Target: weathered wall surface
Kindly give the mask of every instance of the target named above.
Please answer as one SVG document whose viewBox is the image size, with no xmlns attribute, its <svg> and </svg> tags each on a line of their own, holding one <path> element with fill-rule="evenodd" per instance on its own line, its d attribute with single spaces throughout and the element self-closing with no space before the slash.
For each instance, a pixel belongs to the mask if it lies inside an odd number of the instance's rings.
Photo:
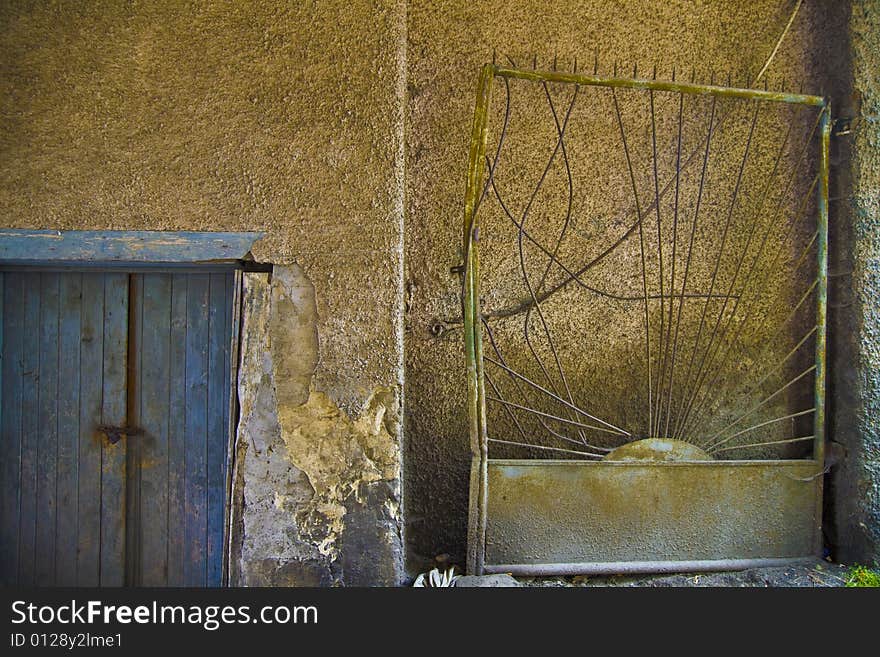
<svg viewBox="0 0 880 657">
<path fill-rule="evenodd" d="M 315 289 L 300 268 L 276 266 L 271 274 L 245 274 L 243 299 L 242 362 L 239 374 L 240 423 L 236 443 L 233 525 L 236 529 L 231 578 L 233 584 L 270 586 L 389 583 L 396 581 L 400 550 L 396 534 L 387 530 L 400 522 L 400 465 L 397 439 L 399 400 L 392 387 L 375 391 L 353 418 L 340 409 L 327 394 L 309 385 L 319 359 Z"/>
<path fill-rule="evenodd" d="M 610 73 L 613 61 L 668 76 L 673 66 L 707 82 L 712 71 L 739 84 L 762 68 L 795 5 L 792 0 L 733 3 L 690 0 L 510 2 L 368 0 L 311 2 L 258 1 L 49 3 L 2 0 L 0 4 L 0 213 L 4 227 L 75 229 L 260 230 L 267 234 L 253 253 L 258 260 L 279 264 L 274 277 L 248 276 L 245 312 L 245 358 L 239 384 L 243 415 L 237 445 L 234 582 L 244 584 L 395 583 L 402 575 L 401 455 L 406 465 L 406 516 L 412 570 L 441 552 L 460 562 L 465 548 L 468 457 L 462 338 L 436 322 L 460 315 L 458 278 L 448 271 L 458 262 L 466 161 L 478 69 L 496 53 L 527 63 L 591 66 L 597 52 L 600 73 Z M 831 93 L 838 107 L 851 106 L 841 55 L 852 30 L 856 86 L 862 101 L 857 134 L 853 231 L 857 240 L 856 313 L 835 318 L 838 335 L 857 335 L 835 354 L 833 436 L 854 447 L 855 458 L 838 467 L 834 495 L 837 500 L 877 500 L 875 334 L 877 175 L 876 2 L 855 2 L 850 25 L 844 2 L 806 1 L 768 71 L 769 85 Z M 878 518 L 867 505 L 840 503 L 841 531 L 861 527 L 849 555 L 876 551 Z M 835 175 L 842 178 L 847 154 L 839 149 Z M 848 225 L 833 227 L 841 245 L 847 238 Z M 406 391 L 403 382 L 403 326 L 406 330 Z M 404 391 L 406 444 L 401 446 Z M 404 211 L 407 271 L 403 277 Z"/>
<path fill-rule="evenodd" d="M 408 48 L 406 348 L 406 436 L 407 526 L 412 568 L 419 567 L 436 555 L 446 553 L 459 562 L 464 551 L 469 461 L 463 340 L 460 329 L 445 330 L 438 320 L 460 317 L 459 280 L 449 269 L 458 264 L 467 158 L 477 77 L 481 65 L 492 60 L 493 49 L 502 63 L 508 55 L 521 65 L 551 68 L 556 57 L 559 70 L 570 70 L 576 57 L 581 70 L 592 69 L 597 52 L 599 73 L 609 74 L 616 59 L 623 71 L 651 71 L 656 64 L 659 77 L 669 77 L 674 65 L 680 74 L 696 69 L 696 81 L 708 82 L 713 71 L 723 81 L 730 72 L 733 84 L 744 85 L 747 76 L 754 78 L 771 53 L 796 3 L 772 0 L 744 3 L 681 2 L 523 2 L 489 3 L 473 2 L 413 3 L 408 6 Z M 787 87 L 821 94 L 825 67 L 843 19 L 833 3 L 805 2 L 767 73 L 769 88 L 777 88 L 785 78 Z M 588 171 L 592 162 L 579 162 Z M 766 143 L 755 148 L 766 153 Z"/>
<path fill-rule="evenodd" d="M 17 2 L 0 2 L 0 214 L 3 226 L 27 228 L 265 231 L 253 254 L 259 261 L 297 264 L 273 284 L 272 306 L 264 306 L 266 339 L 272 338 L 264 377 L 272 386 L 248 414 L 253 442 L 244 460 L 245 474 L 258 483 L 244 490 L 243 505 L 252 511 L 268 504 L 263 523 L 245 524 L 241 583 L 395 583 L 401 575 L 399 449 L 400 442 L 403 173 L 402 146 L 404 12 L 402 3 L 389 0 L 338 3 L 222 0 L 207 2 Z M 375 471 L 342 458 L 354 436 L 381 466 Z M 288 324 L 289 289 L 310 289 L 311 307 L 294 313 L 301 326 Z M 367 554 L 378 570 L 355 566 Z M 262 528 L 271 519 L 280 534 L 269 536 Z M 265 434 L 252 429 L 262 421 Z"/>
<path fill-rule="evenodd" d="M 845 446 L 845 458 L 834 467 L 831 485 L 833 507 L 826 517 L 830 538 L 836 547 L 835 557 L 845 562 L 880 563 L 880 358 L 880 310 L 880 149 L 880 78 L 880 2 L 856 0 L 850 4 L 848 47 L 852 77 L 840 89 L 836 116 L 851 119 L 852 133 L 839 139 L 835 155 L 839 173 L 836 192 L 838 200 L 832 208 L 840 241 L 834 265 L 838 305 L 831 328 L 837 333 L 831 366 L 833 398 L 832 437 Z"/>
</svg>

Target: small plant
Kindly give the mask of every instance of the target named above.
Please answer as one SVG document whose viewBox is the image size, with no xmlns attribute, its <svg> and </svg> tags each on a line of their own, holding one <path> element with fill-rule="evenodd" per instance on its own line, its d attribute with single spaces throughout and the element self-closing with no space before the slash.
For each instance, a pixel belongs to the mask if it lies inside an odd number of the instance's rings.
<svg viewBox="0 0 880 657">
<path fill-rule="evenodd" d="M 880 572 L 868 568 L 862 565 L 854 565 L 848 571 L 846 577 L 846 587 L 880 587 Z"/>
<path fill-rule="evenodd" d="M 415 587 L 453 587 L 460 576 L 455 574 L 455 567 L 453 566 L 442 573 L 436 567 L 427 573 L 419 574 L 413 585 Z"/>
</svg>

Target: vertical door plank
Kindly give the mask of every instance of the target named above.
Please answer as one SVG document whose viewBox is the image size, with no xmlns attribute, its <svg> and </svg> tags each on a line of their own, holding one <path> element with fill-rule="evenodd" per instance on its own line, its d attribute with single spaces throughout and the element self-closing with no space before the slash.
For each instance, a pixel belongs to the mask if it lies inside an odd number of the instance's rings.
<svg viewBox="0 0 880 657">
<path fill-rule="evenodd" d="M 208 395 L 207 476 L 207 579 L 206 586 L 218 586 L 222 583 L 223 545 L 226 490 L 227 432 L 229 352 L 230 306 L 228 283 L 231 276 L 227 274 L 211 274 L 210 282 Z"/>
<path fill-rule="evenodd" d="M 174 274 L 172 278 L 169 351 L 170 355 L 170 364 L 167 377 L 170 391 L 170 408 L 168 434 L 168 498 L 169 502 L 167 530 L 168 544 L 167 550 L 168 586 L 181 586 L 185 585 L 184 564 L 186 559 L 185 540 L 186 522 L 185 518 L 186 464 L 185 442 L 186 430 L 186 342 L 188 274 Z"/>
<path fill-rule="evenodd" d="M 34 564 L 36 543 L 38 429 L 39 330 L 40 316 L 40 277 L 38 273 L 24 273 L 24 313 L 22 347 L 21 465 L 19 488 L 20 507 L 19 550 L 19 568 L 18 583 L 22 586 L 32 586 L 34 582 Z"/>
<path fill-rule="evenodd" d="M 143 321 L 140 348 L 140 428 L 145 432 L 140 437 L 142 452 L 141 475 L 141 521 L 143 528 L 141 554 L 141 583 L 145 586 L 163 586 L 168 578 L 168 524 L 169 486 L 168 427 L 171 416 L 169 392 L 169 374 L 171 358 L 172 279 L 168 274 L 143 274 Z"/>
<path fill-rule="evenodd" d="M 41 299 L 39 341 L 39 374 L 38 397 L 39 433 L 37 475 L 35 582 L 36 586 L 48 586 L 55 582 L 55 534 L 57 518 L 56 489 L 58 439 L 58 377 L 59 355 L 59 297 L 60 275 L 53 273 L 42 273 L 41 278 Z"/>
<path fill-rule="evenodd" d="M 103 330 L 104 338 L 101 424 L 107 426 L 123 426 L 127 424 L 127 397 L 126 393 L 128 334 L 128 307 L 129 285 L 128 274 L 105 274 L 104 295 Z M 100 586 L 120 586 L 124 585 L 125 533 L 124 515 L 125 511 L 126 451 L 130 440 L 140 440 L 140 436 L 126 437 L 112 445 L 106 438 L 101 440 L 100 568 Z"/>
<path fill-rule="evenodd" d="M 82 274 L 82 303 L 80 393 L 79 469 L 77 519 L 78 524 L 77 565 L 77 585 L 82 586 L 99 586 L 101 496 L 101 445 L 103 438 L 97 429 L 100 424 L 103 390 L 103 353 L 104 275 L 96 273 Z"/>
<path fill-rule="evenodd" d="M 80 348 L 82 292 L 82 274 L 66 274 L 60 277 L 60 290 L 58 398 L 58 426 L 56 534 L 56 546 L 55 551 L 56 571 L 55 584 L 62 586 L 74 586 L 77 582 L 78 508 L 78 453 L 80 418 Z"/>
<path fill-rule="evenodd" d="M 192 274 L 188 282 L 186 346 L 186 371 L 185 486 L 186 556 L 184 564 L 184 578 L 186 586 L 206 586 L 207 516 L 207 425 L 208 387 L 209 275 Z"/>
<path fill-rule="evenodd" d="M 0 533 L 0 571 L 3 585 L 16 585 L 18 580 L 19 552 L 18 548 L 20 519 L 19 490 L 20 468 L 22 387 L 23 314 L 20 310 L 24 304 L 24 279 L 21 273 L 5 273 L 4 280 L 3 352 L 2 381 L 2 426 L 0 430 Z"/>
</svg>

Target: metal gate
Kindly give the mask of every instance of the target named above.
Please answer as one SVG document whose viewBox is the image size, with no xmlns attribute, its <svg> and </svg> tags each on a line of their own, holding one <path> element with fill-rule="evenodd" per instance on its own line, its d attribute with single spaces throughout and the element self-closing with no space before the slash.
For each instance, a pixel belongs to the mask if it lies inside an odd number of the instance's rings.
<svg viewBox="0 0 880 657">
<path fill-rule="evenodd" d="M 209 273 L 199 271 L 129 273 L 114 271 L 39 271 L 17 268 L 0 271 L 0 377 L 0 573 L 4 585 L 73 586 L 217 586 L 223 582 L 230 411 L 230 378 L 236 274 L 228 271 Z"/>
<path fill-rule="evenodd" d="M 693 82 L 532 70 L 485 65 L 479 81 L 469 163 L 463 235 L 463 302 L 472 464 L 471 468 L 468 570 L 540 574 L 740 568 L 810 557 L 820 551 L 824 433 L 828 167 L 830 108 L 822 97 Z"/>
</svg>

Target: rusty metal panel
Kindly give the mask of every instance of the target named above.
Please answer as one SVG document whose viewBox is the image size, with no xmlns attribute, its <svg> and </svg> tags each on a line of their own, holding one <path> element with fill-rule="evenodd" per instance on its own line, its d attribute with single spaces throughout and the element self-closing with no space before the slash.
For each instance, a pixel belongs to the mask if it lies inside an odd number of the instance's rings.
<svg viewBox="0 0 880 657">
<path fill-rule="evenodd" d="M 485 572 L 518 572 L 524 574 L 551 574 L 585 572 L 621 572 L 621 562 L 630 562 L 629 572 L 671 570 L 663 565 L 687 568 L 688 561 L 694 570 L 711 569 L 712 565 L 729 568 L 746 567 L 751 560 L 797 559 L 815 555 L 817 523 L 816 507 L 819 465 L 814 461 L 731 461 L 655 463 L 489 459 L 488 464 L 488 501 L 485 553 Z M 712 562 L 701 569 L 698 562 Z"/>
</svg>

